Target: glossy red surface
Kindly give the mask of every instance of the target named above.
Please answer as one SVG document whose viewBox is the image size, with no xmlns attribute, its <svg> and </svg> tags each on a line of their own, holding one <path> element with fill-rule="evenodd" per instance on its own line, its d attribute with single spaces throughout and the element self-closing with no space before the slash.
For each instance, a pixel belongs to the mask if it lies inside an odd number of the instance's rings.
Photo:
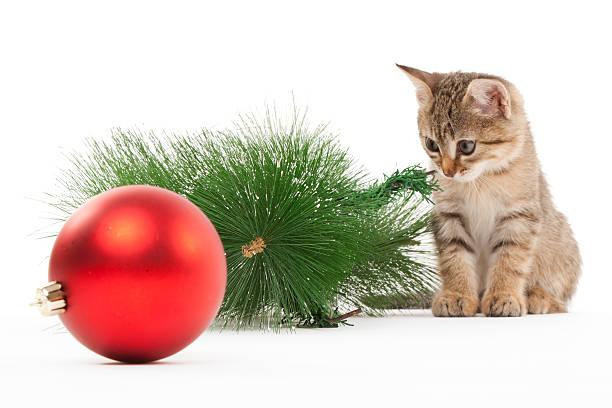
<svg viewBox="0 0 612 408">
<path fill-rule="evenodd" d="M 216 316 L 224 295 L 227 275 L 224 249 L 215 228 L 205 215 L 191 202 L 168 190 L 147 186 L 126 186 L 111 190 L 94 197 L 73 214 L 62 229 L 54 245 L 49 264 L 49 280 L 56 280 L 63 285 L 67 302 L 67 311 L 59 316 L 67 329 L 85 346 L 106 357 L 125 362 L 144 362 L 157 360 L 178 352 L 197 338 Z"/>
</svg>

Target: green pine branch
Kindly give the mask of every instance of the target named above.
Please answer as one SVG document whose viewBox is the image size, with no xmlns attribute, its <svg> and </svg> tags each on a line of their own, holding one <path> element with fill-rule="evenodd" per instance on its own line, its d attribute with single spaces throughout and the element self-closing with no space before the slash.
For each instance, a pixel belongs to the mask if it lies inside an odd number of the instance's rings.
<svg viewBox="0 0 612 408">
<path fill-rule="evenodd" d="M 153 134 L 115 129 L 109 142 L 88 140 L 86 152 L 71 155 L 71 167 L 63 171 L 58 179 L 61 189 L 51 203 L 67 217 L 90 197 L 120 185 L 145 184 L 163 187 L 185 196 L 201 209 L 215 226 L 225 247 L 228 269 L 227 291 L 217 319 L 222 326 L 237 328 L 255 325 L 262 328 L 290 326 L 336 327 L 338 323 L 334 320 L 349 310 L 363 308 L 366 312 L 376 314 L 397 301 L 385 303 L 384 299 L 420 299 L 429 296 L 437 280 L 426 241 L 429 233 L 428 197 L 437 187 L 417 165 L 396 172 L 381 182 L 371 182 L 333 135 L 322 126 L 309 127 L 304 116 L 298 112 L 287 122 L 268 110 L 262 119 L 252 115 L 242 116 L 232 129 L 221 131 L 204 130 L 195 134 L 162 138 Z M 252 243 L 259 238 L 265 247 Z"/>
</svg>

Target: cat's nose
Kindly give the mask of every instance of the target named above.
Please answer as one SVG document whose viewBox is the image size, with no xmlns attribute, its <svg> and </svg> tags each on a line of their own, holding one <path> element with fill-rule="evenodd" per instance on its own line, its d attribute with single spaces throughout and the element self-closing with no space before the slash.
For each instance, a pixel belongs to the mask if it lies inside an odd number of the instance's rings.
<svg viewBox="0 0 612 408">
<path fill-rule="evenodd" d="M 450 178 L 453 178 L 457 171 L 456 166 L 454 162 L 454 160 L 449 157 L 443 157 L 442 160 L 441 166 L 440 166 L 444 174 L 445 175 Z"/>
</svg>

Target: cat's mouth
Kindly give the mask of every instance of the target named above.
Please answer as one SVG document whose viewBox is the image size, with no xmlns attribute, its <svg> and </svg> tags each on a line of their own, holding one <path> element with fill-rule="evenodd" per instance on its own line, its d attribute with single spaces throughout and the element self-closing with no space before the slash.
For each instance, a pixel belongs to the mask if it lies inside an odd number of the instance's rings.
<svg viewBox="0 0 612 408">
<path fill-rule="evenodd" d="M 464 183 L 468 183 L 473 181 L 479 176 L 478 172 L 474 171 L 470 171 L 467 169 L 463 169 L 454 174 L 450 176 L 446 175 L 442 170 L 438 168 L 434 172 L 440 175 L 444 179 L 457 182 Z"/>
</svg>

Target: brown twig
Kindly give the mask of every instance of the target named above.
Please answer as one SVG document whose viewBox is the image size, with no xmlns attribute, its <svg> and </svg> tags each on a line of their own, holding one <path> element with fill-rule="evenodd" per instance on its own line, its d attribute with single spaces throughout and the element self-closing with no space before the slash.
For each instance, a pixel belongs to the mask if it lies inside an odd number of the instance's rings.
<svg viewBox="0 0 612 408">
<path fill-rule="evenodd" d="M 242 253 L 244 257 L 250 258 L 259 253 L 263 252 L 267 245 L 265 243 L 262 237 L 258 237 L 247 245 L 242 245 Z"/>
<path fill-rule="evenodd" d="M 348 318 L 363 312 L 361 308 L 358 308 L 354 310 L 332 319 L 333 318 L 328 318 L 326 317 L 325 319 L 328 323 L 333 324 L 338 323 Z"/>
</svg>

